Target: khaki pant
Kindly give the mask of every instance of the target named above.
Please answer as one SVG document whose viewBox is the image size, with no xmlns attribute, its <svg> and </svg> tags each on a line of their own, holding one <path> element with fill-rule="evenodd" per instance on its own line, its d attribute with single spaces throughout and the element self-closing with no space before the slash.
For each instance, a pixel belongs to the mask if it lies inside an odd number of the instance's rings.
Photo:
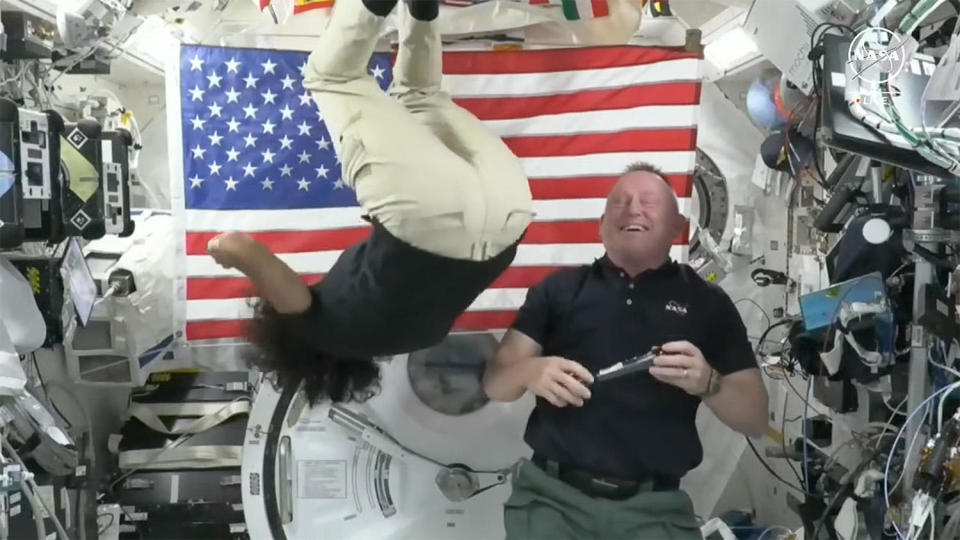
<svg viewBox="0 0 960 540">
<path fill-rule="evenodd" d="M 506 540 L 703 540 L 689 497 L 682 491 L 641 491 L 629 499 L 615 500 L 592 497 L 548 474 L 531 462 L 523 459 L 514 471 L 512 493 L 504 506 Z"/>
<path fill-rule="evenodd" d="M 442 73 L 442 45 L 434 24 L 412 19 L 401 1 L 400 47 L 389 97 L 367 71 L 384 19 L 369 12 L 359 0 L 336 2 L 330 21 L 308 63 L 303 86 L 311 91 L 342 161 L 343 181 L 353 188 L 363 210 L 401 240 L 432 253 L 458 259 L 486 260 L 494 257 L 519 239 L 532 219 L 532 200 L 527 179 L 520 163 L 499 137 L 490 132 L 479 120 L 453 102 L 440 88 Z"/>
</svg>

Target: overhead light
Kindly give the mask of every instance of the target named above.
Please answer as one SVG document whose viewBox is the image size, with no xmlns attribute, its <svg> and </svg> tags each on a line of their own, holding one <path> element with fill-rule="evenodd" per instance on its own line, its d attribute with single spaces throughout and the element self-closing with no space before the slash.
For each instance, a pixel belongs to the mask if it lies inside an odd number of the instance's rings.
<svg viewBox="0 0 960 540">
<path fill-rule="evenodd" d="M 720 71 L 725 71 L 757 55 L 759 51 L 755 43 L 739 25 L 713 40 L 705 46 L 704 55 L 707 60 Z"/>
</svg>

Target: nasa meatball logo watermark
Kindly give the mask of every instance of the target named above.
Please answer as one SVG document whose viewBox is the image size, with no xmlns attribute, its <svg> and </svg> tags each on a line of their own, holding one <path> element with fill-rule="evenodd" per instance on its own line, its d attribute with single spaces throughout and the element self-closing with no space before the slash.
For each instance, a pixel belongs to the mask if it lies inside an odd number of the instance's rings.
<svg viewBox="0 0 960 540">
<path fill-rule="evenodd" d="M 865 82 L 877 85 L 887 83 L 897 77 L 906 65 L 906 53 L 904 49 L 906 42 L 898 35 L 884 28 L 876 27 L 866 29 L 857 34 L 851 43 L 848 54 L 848 63 L 852 64 L 855 70 L 855 77 Z"/>
</svg>

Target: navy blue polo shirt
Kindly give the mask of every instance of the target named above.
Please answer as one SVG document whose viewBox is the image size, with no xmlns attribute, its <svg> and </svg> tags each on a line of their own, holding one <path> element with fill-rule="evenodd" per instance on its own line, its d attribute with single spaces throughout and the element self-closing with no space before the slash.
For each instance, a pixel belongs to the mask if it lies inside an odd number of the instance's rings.
<svg viewBox="0 0 960 540">
<path fill-rule="evenodd" d="M 732 301 L 720 287 L 702 280 L 690 266 L 671 262 L 631 278 L 604 257 L 591 265 L 558 271 L 530 290 L 512 328 L 540 343 L 544 356 L 558 356 L 577 361 L 593 373 L 629 357 L 648 352 L 653 346 L 684 339 L 699 347 L 707 361 L 722 375 L 757 367 L 744 324 Z M 642 372 L 594 384 L 584 406 L 557 408 L 539 396 L 526 428 L 525 441 L 539 455 L 595 474 L 627 479 L 643 479 L 655 474 L 677 480 L 700 463 L 703 453 L 694 419 L 701 400 Z"/>
</svg>

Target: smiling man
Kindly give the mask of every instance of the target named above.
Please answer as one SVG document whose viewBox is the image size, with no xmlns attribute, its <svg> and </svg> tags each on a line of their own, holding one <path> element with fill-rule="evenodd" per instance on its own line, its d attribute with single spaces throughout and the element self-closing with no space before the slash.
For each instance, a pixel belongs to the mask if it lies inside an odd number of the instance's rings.
<svg viewBox="0 0 960 540">
<path fill-rule="evenodd" d="M 703 402 L 728 426 L 747 435 L 758 436 L 766 430 L 767 395 L 742 321 L 732 301 L 720 288 L 701 279 L 691 267 L 670 260 L 670 248 L 686 226 L 671 186 L 660 171 L 647 164 L 631 164 L 608 195 L 600 232 L 607 254 L 590 265 L 559 271 L 529 290 L 525 303 L 486 370 L 483 387 L 493 401 L 515 401 L 531 390 L 538 400 L 527 426 L 525 440 L 534 452 L 532 460 L 521 462 L 515 474 L 512 497 L 505 503 L 506 538 L 600 538 L 701 539 L 690 498 L 678 488 L 680 479 L 702 461 L 702 449 L 695 423 L 697 408 Z M 594 373 L 622 361 L 656 348 L 661 350 L 650 370 L 594 383 Z"/>
</svg>

